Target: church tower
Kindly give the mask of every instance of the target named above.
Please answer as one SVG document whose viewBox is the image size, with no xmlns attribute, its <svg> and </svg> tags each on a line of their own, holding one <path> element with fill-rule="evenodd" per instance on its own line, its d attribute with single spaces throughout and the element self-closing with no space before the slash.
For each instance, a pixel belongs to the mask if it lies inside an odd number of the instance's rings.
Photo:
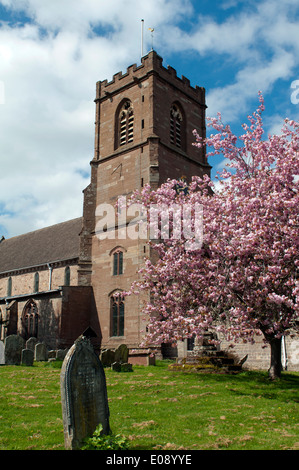
<svg viewBox="0 0 299 470">
<path fill-rule="evenodd" d="M 120 72 L 114 75 L 112 81 L 102 81 L 97 83 L 96 92 L 95 151 L 91 166 L 91 182 L 84 192 L 83 227 L 81 237 L 79 272 L 79 285 L 89 285 L 93 287 L 95 305 L 101 328 L 102 340 L 102 348 L 114 348 L 123 343 L 132 349 L 137 349 L 142 338 L 142 329 L 145 325 L 142 316 L 142 297 L 130 296 L 123 301 L 114 294 L 128 290 L 149 253 L 149 248 L 145 240 L 122 237 L 117 225 L 113 236 L 112 226 L 107 228 L 107 237 L 100 239 L 97 232 L 97 222 L 104 204 L 114 205 L 120 196 L 129 197 L 132 192 L 148 183 L 155 189 L 169 178 L 179 178 L 183 176 L 190 180 L 193 175 L 210 174 L 210 167 L 206 159 L 205 150 L 193 146 L 194 138 L 192 132 L 195 128 L 201 136 L 205 137 L 205 90 L 201 87 L 192 87 L 186 77 L 179 78 L 173 68 L 162 66 L 162 59 L 154 50 L 141 59 L 141 66 L 131 65 L 125 73 Z"/>
</svg>

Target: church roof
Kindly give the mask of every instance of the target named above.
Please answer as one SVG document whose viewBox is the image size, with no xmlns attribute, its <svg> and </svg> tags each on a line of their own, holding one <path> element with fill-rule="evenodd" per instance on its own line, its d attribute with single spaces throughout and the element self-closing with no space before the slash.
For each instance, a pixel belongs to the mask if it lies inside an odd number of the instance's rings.
<svg viewBox="0 0 299 470">
<path fill-rule="evenodd" d="M 23 269 L 58 261 L 74 259 L 79 257 L 79 236 L 82 226 L 82 217 L 34 231 L 4 240 L 0 242 L 0 273 Z"/>
</svg>

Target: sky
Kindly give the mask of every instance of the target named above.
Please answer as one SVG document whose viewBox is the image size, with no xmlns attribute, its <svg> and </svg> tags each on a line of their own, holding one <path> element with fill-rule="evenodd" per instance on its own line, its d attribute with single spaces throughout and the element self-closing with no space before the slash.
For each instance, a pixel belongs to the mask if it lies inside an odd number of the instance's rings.
<svg viewBox="0 0 299 470">
<path fill-rule="evenodd" d="M 264 123 L 267 134 L 279 133 L 285 117 L 299 121 L 299 0 L 248 0 L 244 1 L 172 0 L 0 0 L 0 236 L 7 238 L 71 219 L 82 216 L 83 190 L 90 182 L 90 164 L 94 149 L 94 104 L 96 81 L 110 79 L 115 73 L 126 70 L 129 65 L 141 63 L 141 19 L 144 19 L 144 56 L 153 47 L 163 59 L 163 65 L 175 68 L 179 77 L 186 76 L 191 84 L 206 87 L 207 116 L 213 117 L 220 111 L 224 120 L 238 135 L 242 133 L 241 125 L 258 106 L 258 92 L 262 91 L 265 101 Z M 208 162 L 213 166 L 212 177 L 224 166 L 224 159 L 214 157 Z M 154 28 L 153 35 L 148 28 Z"/>
</svg>

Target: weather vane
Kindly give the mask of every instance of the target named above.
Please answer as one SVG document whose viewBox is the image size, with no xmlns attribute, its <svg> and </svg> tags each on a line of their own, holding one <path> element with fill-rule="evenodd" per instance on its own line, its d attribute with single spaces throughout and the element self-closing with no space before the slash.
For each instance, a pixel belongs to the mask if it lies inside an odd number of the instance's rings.
<svg viewBox="0 0 299 470">
<path fill-rule="evenodd" d="M 153 39 L 154 33 L 153 35 L 154 31 L 154 28 L 148 28 L 148 29 L 151 33 L 151 39 L 152 45 L 151 50 L 153 50 Z"/>
<path fill-rule="evenodd" d="M 144 44 L 144 19 L 141 19 L 141 57 L 143 57 L 143 56 L 144 50 L 143 52 Z M 153 50 L 153 44 L 154 28 L 151 27 L 147 29 L 151 32 L 151 50 Z"/>
</svg>

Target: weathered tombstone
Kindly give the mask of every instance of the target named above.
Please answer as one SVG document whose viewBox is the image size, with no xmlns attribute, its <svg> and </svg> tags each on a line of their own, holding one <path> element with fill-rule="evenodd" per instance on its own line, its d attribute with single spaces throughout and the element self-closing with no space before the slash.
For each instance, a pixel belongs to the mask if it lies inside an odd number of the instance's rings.
<svg viewBox="0 0 299 470">
<path fill-rule="evenodd" d="M 111 370 L 118 372 L 122 371 L 121 370 L 121 364 L 118 362 L 114 362 L 111 366 Z"/>
<path fill-rule="evenodd" d="M 58 349 L 56 352 L 56 359 L 59 360 L 63 361 L 67 353 L 67 350 L 65 349 Z"/>
<path fill-rule="evenodd" d="M 0 343 L 0 365 L 6 364 L 5 363 L 5 351 L 4 344 L 1 340 Z"/>
<path fill-rule="evenodd" d="M 45 344 L 43 343 L 37 343 L 35 346 L 35 355 L 34 357 L 35 361 L 47 361 L 48 357 L 47 356 L 47 348 Z"/>
<path fill-rule="evenodd" d="M 132 372 L 133 370 L 132 368 L 132 364 L 128 363 L 121 363 L 121 371 L 124 372 Z"/>
<path fill-rule="evenodd" d="M 51 359 L 56 359 L 56 350 L 49 350 L 48 353 L 48 360 Z"/>
<path fill-rule="evenodd" d="M 115 361 L 115 351 L 111 349 L 106 349 L 101 352 L 100 358 L 101 362 L 104 367 L 110 367 Z"/>
<path fill-rule="evenodd" d="M 125 344 L 121 344 L 115 351 L 115 362 L 126 363 L 128 362 L 128 358 L 129 352 L 128 348 Z"/>
<path fill-rule="evenodd" d="M 38 343 L 38 339 L 35 337 L 30 337 L 26 342 L 26 349 L 31 349 L 34 353 L 35 349 L 35 345 Z"/>
<path fill-rule="evenodd" d="M 21 337 L 17 335 L 10 335 L 6 337 L 5 342 L 5 364 L 8 365 L 20 365 L 21 361 L 21 357 L 22 351 L 25 347 L 25 340 Z"/>
<path fill-rule="evenodd" d="M 21 363 L 22 365 L 31 366 L 33 365 L 34 357 L 34 353 L 31 349 L 27 349 L 27 348 L 22 350 Z"/>
<path fill-rule="evenodd" d="M 103 434 L 108 434 L 110 430 L 109 423 L 109 411 L 105 373 L 101 362 L 99 358 L 95 353 L 89 339 L 81 335 L 75 342 L 68 352 L 62 365 L 60 380 L 64 434 L 65 448 L 73 450 L 78 449 L 81 447 L 85 438 L 92 436 L 97 426 L 101 424 L 103 428 Z"/>
</svg>

